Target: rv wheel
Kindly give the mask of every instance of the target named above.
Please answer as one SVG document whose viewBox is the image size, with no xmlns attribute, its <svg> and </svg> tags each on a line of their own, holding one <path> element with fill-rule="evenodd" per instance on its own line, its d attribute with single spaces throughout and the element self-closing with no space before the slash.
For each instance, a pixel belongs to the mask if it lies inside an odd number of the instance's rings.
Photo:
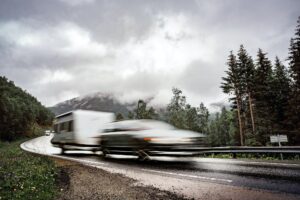
<svg viewBox="0 0 300 200">
<path fill-rule="evenodd" d="M 105 148 L 104 150 L 103 148 L 102 153 L 103 158 L 106 158 L 108 153 L 108 152 Z"/>
<path fill-rule="evenodd" d="M 102 153 L 102 157 L 105 158 L 107 157 L 107 155 L 109 152 L 106 147 L 106 143 L 104 140 L 101 144 Z"/>
<path fill-rule="evenodd" d="M 60 146 L 61 150 L 61 153 L 62 155 L 65 154 L 65 149 L 63 145 Z"/>
<path fill-rule="evenodd" d="M 150 159 L 149 155 L 143 150 L 138 150 L 137 155 L 138 153 L 138 161 L 149 161 Z"/>
</svg>

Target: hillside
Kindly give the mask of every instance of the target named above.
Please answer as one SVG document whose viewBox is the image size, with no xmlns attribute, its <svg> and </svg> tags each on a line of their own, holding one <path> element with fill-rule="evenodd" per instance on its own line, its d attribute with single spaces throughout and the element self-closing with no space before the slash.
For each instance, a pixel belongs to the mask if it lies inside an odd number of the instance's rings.
<svg viewBox="0 0 300 200">
<path fill-rule="evenodd" d="M 9 141 L 21 136 L 27 136 L 32 135 L 37 133 L 41 126 L 46 126 L 52 124 L 53 114 L 45 107 L 34 97 L 27 92 L 23 90 L 19 87 L 15 86 L 14 82 L 10 81 L 5 77 L 0 76 L 0 135 L 0 139 Z"/>
</svg>

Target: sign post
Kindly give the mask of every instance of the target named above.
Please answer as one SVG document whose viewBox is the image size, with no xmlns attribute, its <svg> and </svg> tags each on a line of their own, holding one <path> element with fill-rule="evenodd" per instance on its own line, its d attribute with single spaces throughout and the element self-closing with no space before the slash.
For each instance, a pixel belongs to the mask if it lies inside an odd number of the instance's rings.
<svg viewBox="0 0 300 200">
<path fill-rule="evenodd" d="M 281 147 L 281 142 L 288 142 L 288 140 L 287 135 L 282 135 L 276 134 L 278 135 L 271 135 L 270 138 L 271 143 L 278 143 L 279 147 Z M 283 156 L 281 152 L 280 154 L 281 158 L 281 160 L 283 160 Z"/>
</svg>

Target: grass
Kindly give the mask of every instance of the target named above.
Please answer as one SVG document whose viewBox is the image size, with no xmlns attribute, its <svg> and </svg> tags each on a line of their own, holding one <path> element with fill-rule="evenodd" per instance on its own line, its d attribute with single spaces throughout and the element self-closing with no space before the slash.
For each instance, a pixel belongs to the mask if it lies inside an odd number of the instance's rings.
<svg viewBox="0 0 300 200">
<path fill-rule="evenodd" d="M 235 158 L 239 159 L 254 159 L 271 160 L 281 160 L 280 154 L 268 153 L 263 154 L 255 153 L 236 153 L 236 157 Z M 234 157 L 232 153 L 220 153 L 216 154 L 212 153 L 210 154 L 206 154 L 201 156 L 201 157 L 216 158 L 234 158 Z M 295 154 L 283 154 L 284 161 L 285 160 L 299 160 L 299 155 Z"/>
<path fill-rule="evenodd" d="M 9 143 L 5 143 L 0 141 L 0 200 L 9 199 L 39 199 L 43 200 L 54 199 L 58 193 L 58 189 L 56 185 L 55 180 L 57 174 L 57 170 L 53 161 L 45 157 L 35 156 L 25 152 L 20 149 L 19 145 L 26 140 L 22 139 L 15 142 Z"/>
</svg>

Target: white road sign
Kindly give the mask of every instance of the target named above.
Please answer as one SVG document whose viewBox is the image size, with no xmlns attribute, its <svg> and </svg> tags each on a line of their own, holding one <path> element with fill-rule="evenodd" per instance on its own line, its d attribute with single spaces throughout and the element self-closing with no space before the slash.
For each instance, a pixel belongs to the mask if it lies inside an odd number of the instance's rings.
<svg viewBox="0 0 300 200">
<path fill-rule="evenodd" d="M 287 135 L 273 135 L 271 136 L 270 137 L 271 143 L 288 142 L 288 140 Z"/>
</svg>

